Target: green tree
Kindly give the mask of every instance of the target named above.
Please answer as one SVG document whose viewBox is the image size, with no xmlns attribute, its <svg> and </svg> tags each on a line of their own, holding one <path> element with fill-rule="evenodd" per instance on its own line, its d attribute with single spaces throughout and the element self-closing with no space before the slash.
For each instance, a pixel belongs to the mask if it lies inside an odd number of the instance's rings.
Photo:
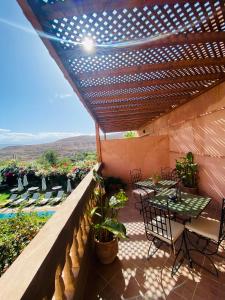
<svg viewBox="0 0 225 300">
<path fill-rule="evenodd" d="M 84 161 L 92 160 L 96 160 L 96 152 L 78 152 L 74 154 L 73 159 L 75 162 Z"/>
<path fill-rule="evenodd" d="M 44 152 L 41 157 L 40 160 L 43 163 L 47 163 L 51 165 L 53 165 L 57 164 L 58 160 L 58 154 L 53 150 L 48 150 Z"/>
<path fill-rule="evenodd" d="M 128 132 L 124 133 L 124 138 L 131 138 L 136 137 L 136 132 L 134 131 L 126 131 Z"/>
</svg>

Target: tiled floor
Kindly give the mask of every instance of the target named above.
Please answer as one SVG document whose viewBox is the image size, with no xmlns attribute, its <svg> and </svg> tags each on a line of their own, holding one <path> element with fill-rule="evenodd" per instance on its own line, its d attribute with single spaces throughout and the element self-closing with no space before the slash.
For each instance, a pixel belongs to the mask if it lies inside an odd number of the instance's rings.
<svg viewBox="0 0 225 300">
<path fill-rule="evenodd" d="M 197 266 L 190 270 L 185 261 L 175 276 L 171 278 L 171 268 L 173 261 L 173 254 L 170 253 L 169 247 L 165 246 L 161 247 L 151 259 L 147 260 L 146 258 L 149 245 L 149 241 L 146 239 L 142 217 L 134 207 L 134 200 L 129 196 L 129 202 L 126 208 L 122 209 L 120 213 L 120 220 L 124 222 L 127 228 L 129 239 L 119 242 L 119 251 L 117 259 L 111 265 L 102 265 L 94 258 L 91 271 L 90 269 L 86 291 L 85 300 L 100 299 L 114 300 L 121 299 L 169 299 L 173 300 L 182 299 L 195 299 L 193 300 L 207 299 L 220 300 L 225 299 L 225 261 L 216 256 L 212 258 L 220 270 L 219 279 Z M 211 267 L 202 256 L 195 256 L 195 259 L 201 264 L 209 268 Z"/>
</svg>

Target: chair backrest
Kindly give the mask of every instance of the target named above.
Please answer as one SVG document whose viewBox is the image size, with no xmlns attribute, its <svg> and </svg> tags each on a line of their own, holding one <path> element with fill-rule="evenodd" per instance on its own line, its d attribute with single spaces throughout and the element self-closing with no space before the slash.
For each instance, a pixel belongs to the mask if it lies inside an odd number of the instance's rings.
<svg viewBox="0 0 225 300">
<path fill-rule="evenodd" d="M 130 180 L 133 185 L 135 183 L 142 180 L 142 175 L 140 167 L 139 169 L 136 169 L 130 170 Z"/>
<path fill-rule="evenodd" d="M 39 198 L 40 194 L 38 193 L 34 193 L 32 198 L 33 200 L 37 200 Z"/>
<path fill-rule="evenodd" d="M 9 199 L 9 200 L 14 201 L 17 197 L 19 195 L 15 194 L 12 194 Z"/>
<path fill-rule="evenodd" d="M 166 180 L 171 180 L 171 176 L 173 169 L 169 167 L 164 167 L 166 168 L 161 168 L 161 179 Z"/>
<path fill-rule="evenodd" d="M 219 241 L 223 241 L 221 240 L 225 239 L 225 198 L 223 198 L 222 201 L 222 207 L 221 211 L 220 226 L 219 237 Z"/>
<path fill-rule="evenodd" d="M 143 199 L 141 200 L 142 204 L 142 209 L 145 227 L 145 229 L 146 235 L 148 239 L 152 239 L 152 235 L 159 238 L 159 240 L 161 236 L 163 240 L 168 239 L 168 241 L 172 242 L 171 221 L 170 223 L 171 219 L 170 212 L 168 208 L 168 202 L 167 204 L 167 208 L 162 207 L 150 201 L 144 201 Z"/>
<path fill-rule="evenodd" d="M 64 192 L 65 191 L 62 190 L 58 191 L 57 198 L 59 197 L 60 198 L 63 196 Z"/>
<path fill-rule="evenodd" d="M 51 198 L 52 194 L 52 192 L 46 192 L 45 197 L 47 199 Z"/>
<path fill-rule="evenodd" d="M 171 172 L 170 176 L 171 178 L 170 179 L 174 181 L 178 181 L 176 182 L 180 181 L 180 178 L 179 177 L 176 169 L 173 169 Z"/>
<path fill-rule="evenodd" d="M 29 197 L 29 193 L 25 192 L 27 193 L 25 193 L 21 195 L 21 199 L 25 200 Z"/>
</svg>

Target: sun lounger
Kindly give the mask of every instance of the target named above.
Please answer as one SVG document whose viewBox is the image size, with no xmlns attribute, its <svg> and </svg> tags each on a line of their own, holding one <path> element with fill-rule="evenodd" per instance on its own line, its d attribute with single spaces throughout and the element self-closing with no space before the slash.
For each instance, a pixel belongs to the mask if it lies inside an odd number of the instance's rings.
<svg viewBox="0 0 225 300">
<path fill-rule="evenodd" d="M 16 194 L 11 194 L 10 198 L 4 203 L 2 204 L 0 204 L 0 208 L 6 207 L 9 206 L 17 199 L 18 195 Z"/>
<path fill-rule="evenodd" d="M 32 198 L 27 202 L 26 206 L 29 206 L 35 203 L 36 201 L 37 203 L 38 198 L 39 200 L 40 194 L 38 193 L 34 193 Z"/>
<path fill-rule="evenodd" d="M 18 196 L 17 194 L 11 194 L 10 198 L 8 200 L 12 202 L 16 200 Z"/>
<path fill-rule="evenodd" d="M 52 197 L 52 192 L 48 192 L 44 195 L 46 196 L 37 204 L 40 205 L 45 205 L 49 202 L 51 197 Z"/>
<path fill-rule="evenodd" d="M 65 192 L 61 190 L 59 191 L 58 192 L 58 193 L 56 197 L 51 201 L 51 205 L 55 205 L 61 202 L 63 198 L 64 193 Z"/>
<path fill-rule="evenodd" d="M 23 202 L 28 199 L 29 195 L 28 193 L 23 193 L 25 194 L 21 195 L 21 198 L 17 200 L 12 202 L 11 206 L 15 206 L 19 205 Z"/>
</svg>

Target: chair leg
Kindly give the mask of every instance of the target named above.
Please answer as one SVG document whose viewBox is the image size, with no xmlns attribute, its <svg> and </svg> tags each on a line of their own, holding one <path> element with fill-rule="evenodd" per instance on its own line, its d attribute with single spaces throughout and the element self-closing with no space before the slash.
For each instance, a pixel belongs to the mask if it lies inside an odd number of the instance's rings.
<svg viewBox="0 0 225 300">
<path fill-rule="evenodd" d="M 218 271 L 213 261 L 210 256 L 206 254 L 197 249 L 189 249 L 189 253 L 192 252 L 196 252 L 201 254 L 205 256 L 205 258 L 207 258 L 213 267 L 215 271 L 215 273 L 211 271 L 205 267 L 201 265 L 197 262 L 195 260 L 191 259 L 193 263 L 197 265 L 213 275 L 215 275 L 217 278 L 219 275 Z"/>
<path fill-rule="evenodd" d="M 178 251 L 175 255 L 175 257 L 171 273 L 172 277 L 178 271 L 183 262 L 185 258 L 187 258 L 190 268 L 192 268 L 192 259 L 191 259 L 187 245 L 186 237 L 185 234 L 185 230 L 182 235 L 181 245 L 180 246 Z M 183 252 L 183 254 L 181 258 L 177 263 L 178 258 L 181 251 Z M 184 245 L 184 250 L 183 247 L 183 243 Z M 174 249 L 174 244 L 173 247 Z"/>
<path fill-rule="evenodd" d="M 157 248 L 154 242 L 156 239 L 157 238 L 153 238 L 151 242 L 150 241 L 150 246 L 149 246 L 147 258 L 148 260 L 152 257 L 153 257 L 154 254 L 158 251 L 162 244 L 162 243 L 161 241 L 159 245 Z M 154 251 L 150 254 L 150 251 L 153 244 L 155 247 Z"/>
<path fill-rule="evenodd" d="M 209 246 L 210 242 L 210 240 L 202 237 L 198 237 L 197 244 L 196 246 L 190 241 L 187 233 L 187 237 L 192 247 L 194 247 L 195 248 L 188 249 L 188 253 L 191 264 L 193 264 L 193 263 L 204 269 L 208 272 L 218 277 L 219 275 L 218 271 L 213 261 L 210 256 L 215 255 L 217 255 L 219 245 L 217 245 L 216 250 L 211 252 L 208 250 L 207 252 L 207 247 Z M 213 266 L 215 272 L 211 271 L 203 266 L 191 258 L 190 252 L 195 252 L 199 253 L 209 260 L 208 261 L 212 264 L 211 265 Z M 202 239 L 206 240 L 205 241 L 205 245 L 201 248 L 202 249 L 196 248 L 199 244 L 199 241 Z"/>
<path fill-rule="evenodd" d="M 184 243 L 185 249 L 185 254 L 186 254 L 185 256 L 187 257 L 189 264 L 190 268 L 194 267 L 193 266 L 192 260 L 190 256 L 189 250 L 187 244 L 186 235 L 186 231 L 184 231 L 183 236 Z"/>
<path fill-rule="evenodd" d="M 175 255 L 175 257 L 174 262 L 172 267 L 171 276 L 174 276 L 179 269 L 183 262 L 184 258 L 183 256 L 178 262 L 177 264 L 177 262 L 179 255 L 182 250 L 183 243 L 184 239 L 182 234 L 182 239 L 181 244 L 179 248 L 179 249 Z M 174 244 L 172 246 L 174 251 L 174 248 L 175 250 Z"/>
</svg>

